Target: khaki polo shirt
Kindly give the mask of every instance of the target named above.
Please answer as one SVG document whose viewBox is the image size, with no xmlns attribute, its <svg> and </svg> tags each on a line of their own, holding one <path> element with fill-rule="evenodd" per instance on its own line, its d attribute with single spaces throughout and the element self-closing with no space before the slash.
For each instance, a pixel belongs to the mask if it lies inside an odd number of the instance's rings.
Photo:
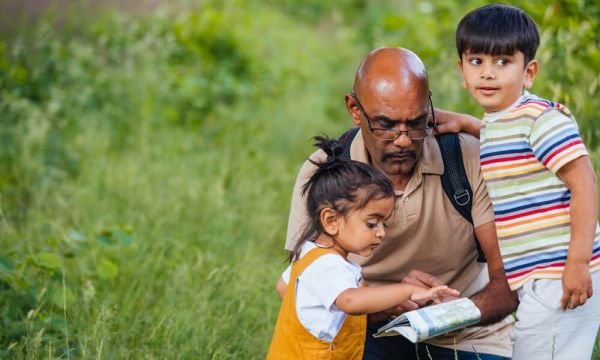
<svg viewBox="0 0 600 360">
<path fill-rule="evenodd" d="M 381 245 L 377 247 L 370 257 L 351 255 L 351 259 L 361 265 L 366 284 L 375 285 L 399 282 L 414 268 L 434 275 L 450 287 L 459 290 L 462 296 L 469 296 L 482 289 L 489 282 L 487 266 L 476 262 L 477 252 L 472 225 L 457 212 L 443 190 L 440 177 L 444 170 L 440 149 L 434 137 L 428 137 L 424 140 L 422 156 L 405 190 L 396 192 L 396 205 L 394 214 Z M 512 315 L 502 321 L 485 327 L 472 327 L 427 341 L 431 344 L 470 352 L 487 353 L 510 357 L 512 353 Z M 471 136 L 459 134 L 466 174 L 473 190 L 472 216 L 475 227 L 494 221 L 494 215 L 479 165 L 479 140 Z M 285 248 L 291 250 L 297 241 L 307 220 L 305 201 L 301 195 L 301 188 L 316 168 L 307 160 L 300 170 L 294 187 Z M 350 153 L 353 160 L 370 163 L 360 130 L 351 144 Z M 318 150 L 309 157 L 317 161 L 325 159 L 325 152 Z"/>
</svg>

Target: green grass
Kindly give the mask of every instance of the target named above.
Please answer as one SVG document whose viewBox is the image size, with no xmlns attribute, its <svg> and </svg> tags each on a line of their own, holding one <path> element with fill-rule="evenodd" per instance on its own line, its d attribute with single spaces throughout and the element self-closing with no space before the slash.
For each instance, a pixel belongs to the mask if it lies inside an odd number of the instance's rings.
<svg viewBox="0 0 600 360">
<path fill-rule="evenodd" d="M 337 135 L 351 125 L 343 104 L 343 94 L 350 88 L 356 67 L 369 48 L 392 40 L 393 29 L 376 27 L 386 8 L 348 3 L 343 11 L 328 3 L 310 2 L 300 9 L 291 3 L 226 2 L 221 5 L 208 1 L 193 5 L 190 11 L 176 12 L 164 7 L 139 19 L 112 12 L 94 19 L 64 26 L 59 33 L 45 21 L 0 44 L 0 335 L 0 358 L 188 359 L 263 359 L 280 305 L 273 286 L 285 265 L 284 241 L 290 195 L 295 175 L 304 158 L 312 151 L 309 138 L 319 132 Z M 455 96 L 460 85 L 453 72 L 454 60 L 429 51 L 416 35 L 408 35 L 404 44 L 422 55 L 430 71 L 436 102 L 457 111 L 471 109 Z M 596 148 L 591 155 L 599 171 L 600 154 Z M 594 113 L 598 103 L 592 103 L 584 114 Z M 425 34 L 436 39 L 444 34 L 440 31 Z M 439 22 L 443 30 L 453 24 Z"/>
</svg>

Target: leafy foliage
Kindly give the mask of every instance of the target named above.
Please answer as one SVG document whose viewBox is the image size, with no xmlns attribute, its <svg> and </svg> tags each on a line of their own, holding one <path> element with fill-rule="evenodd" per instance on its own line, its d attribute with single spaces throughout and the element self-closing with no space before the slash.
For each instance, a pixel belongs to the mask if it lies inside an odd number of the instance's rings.
<svg viewBox="0 0 600 360">
<path fill-rule="evenodd" d="M 302 6 L 290 1 L 228 1 L 179 2 L 136 15 L 123 11 L 82 12 L 72 8 L 68 20 L 59 24 L 51 12 L 11 37 L 0 41 L 0 324 L 0 358 L 82 357 L 87 358 L 176 358 L 229 359 L 264 357 L 279 306 L 272 284 L 286 264 L 282 248 L 289 196 L 298 166 L 311 151 L 309 137 L 319 132 L 338 134 L 349 126 L 343 100 L 360 60 L 373 46 L 400 45 L 416 51 L 427 63 L 436 106 L 477 114 L 480 110 L 460 88 L 459 73 L 455 69 L 454 26 L 465 12 L 483 2 L 405 1 L 305 1 Z M 600 66 L 598 9 L 589 1 L 518 2 L 534 16 L 544 33 L 539 56 L 542 68 L 535 92 L 564 102 L 576 113 L 596 166 L 598 134 L 591 122 L 600 109 L 597 93 Z"/>
</svg>

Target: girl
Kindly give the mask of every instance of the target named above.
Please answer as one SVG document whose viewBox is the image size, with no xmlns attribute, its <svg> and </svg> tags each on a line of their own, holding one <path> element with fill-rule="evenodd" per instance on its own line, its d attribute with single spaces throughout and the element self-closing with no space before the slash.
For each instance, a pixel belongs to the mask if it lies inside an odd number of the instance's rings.
<svg viewBox="0 0 600 360">
<path fill-rule="evenodd" d="M 291 264 L 279 280 L 277 289 L 283 300 L 267 359 L 362 359 L 366 328 L 366 314 L 379 312 L 392 307 L 408 299 L 415 301 L 439 301 L 441 296 L 457 296 L 458 292 L 444 286 L 427 289 L 405 284 L 397 284 L 375 287 L 361 287 L 361 267 L 347 259 L 349 253 L 370 256 L 375 248 L 380 244 L 385 234 L 385 222 L 391 217 L 395 203 L 395 194 L 390 180 L 377 170 L 366 164 L 342 158 L 343 146 L 335 141 L 324 137 L 316 136 L 316 144 L 327 156 L 326 161 L 312 162 L 316 167 L 314 174 L 303 187 L 303 194 L 307 199 L 307 210 L 310 219 L 304 230 L 302 238 L 290 255 Z"/>
</svg>

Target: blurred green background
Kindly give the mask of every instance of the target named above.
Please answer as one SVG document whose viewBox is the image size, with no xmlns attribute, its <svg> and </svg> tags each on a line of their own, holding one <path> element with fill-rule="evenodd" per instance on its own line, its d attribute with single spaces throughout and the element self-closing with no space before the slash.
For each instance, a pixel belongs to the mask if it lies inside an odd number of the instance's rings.
<svg viewBox="0 0 600 360">
<path fill-rule="evenodd" d="M 461 86 L 453 37 L 456 23 L 469 10 L 486 2 L 355 0 L 328 1 L 255 0 L 159 1 L 22 1 L 0 0 L 0 358 L 23 359 L 54 358 L 139 359 L 259 359 L 265 356 L 279 307 L 273 285 L 286 265 L 283 248 L 290 194 L 296 173 L 304 158 L 312 152 L 309 138 L 320 131 L 335 136 L 351 126 L 343 102 L 359 63 L 369 50 L 381 46 L 402 46 L 414 50 L 426 63 L 436 106 L 480 116 L 482 112 Z M 542 29 L 542 43 L 538 55 L 541 69 L 532 91 L 566 104 L 576 115 L 597 171 L 599 167 L 600 131 L 593 125 L 600 108 L 600 5 L 595 1 L 561 0 L 514 1 L 532 15 Z"/>
</svg>

